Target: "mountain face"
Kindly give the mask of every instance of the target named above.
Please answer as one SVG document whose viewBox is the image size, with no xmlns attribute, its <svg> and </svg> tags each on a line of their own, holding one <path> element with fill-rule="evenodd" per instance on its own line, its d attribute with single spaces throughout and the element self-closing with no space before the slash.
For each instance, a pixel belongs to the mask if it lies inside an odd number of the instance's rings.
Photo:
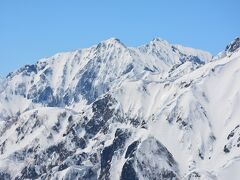
<svg viewBox="0 0 240 180">
<path fill-rule="evenodd" d="M 0 91 L 1 93 L 4 89 L 5 83 L 5 79 L 0 76 Z"/>
<path fill-rule="evenodd" d="M 240 85 L 240 42 L 238 37 L 232 42 L 218 56 L 213 57 L 210 53 L 195 49 L 171 44 L 164 40 L 156 38 L 147 44 L 136 48 L 127 47 L 120 40 L 112 38 L 89 48 L 68 52 L 60 53 L 48 58 L 41 59 L 36 64 L 24 66 L 1 80 L 0 95 L 0 179 L 83 179 L 118 180 L 169 179 L 173 180 L 184 179 L 188 180 L 203 179 L 238 179 L 240 163 Z"/>
</svg>

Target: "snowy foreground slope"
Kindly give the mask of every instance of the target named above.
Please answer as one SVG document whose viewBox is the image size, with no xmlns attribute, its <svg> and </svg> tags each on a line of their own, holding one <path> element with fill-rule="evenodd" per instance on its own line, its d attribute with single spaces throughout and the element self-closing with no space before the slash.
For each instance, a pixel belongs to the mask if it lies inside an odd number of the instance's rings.
<svg viewBox="0 0 240 180">
<path fill-rule="evenodd" d="M 172 45 L 165 41 L 157 38 L 145 45 L 135 48 L 126 47 L 120 40 L 112 38 L 90 48 L 56 54 L 52 57 L 39 60 L 36 64 L 24 66 L 17 71 L 9 74 L 5 79 L 1 79 L 0 93 L 0 179 L 104 179 L 139 180 L 148 179 L 184 179 L 188 180 L 201 179 L 228 179 L 237 180 L 240 176 L 240 52 L 240 39 L 237 38 L 227 46 L 225 50 L 215 57 L 204 51 L 184 47 L 180 45 Z"/>
</svg>

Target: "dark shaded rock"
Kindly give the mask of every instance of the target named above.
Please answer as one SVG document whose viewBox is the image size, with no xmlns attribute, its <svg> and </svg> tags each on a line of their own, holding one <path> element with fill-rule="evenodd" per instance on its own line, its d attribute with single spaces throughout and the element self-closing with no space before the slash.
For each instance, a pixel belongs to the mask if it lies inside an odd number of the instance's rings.
<svg viewBox="0 0 240 180">
<path fill-rule="evenodd" d="M 189 180 L 199 178 L 202 176 L 197 172 L 192 172 L 188 177 Z"/>
<path fill-rule="evenodd" d="M 26 90 L 27 92 L 26 88 L 26 84 L 25 83 L 22 83 L 18 84 L 18 85 L 15 90 L 15 94 L 18 95 L 25 97 L 26 97 Z"/>
<path fill-rule="evenodd" d="M 154 72 L 156 71 L 154 70 L 153 70 L 147 67 L 144 67 L 145 72 L 146 71 L 149 71 L 153 73 Z"/>
<path fill-rule="evenodd" d="M 38 70 L 37 72 L 37 66 L 35 65 L 26 65 L 22 68 L 20 68 L 19 73 L 22 73 L 23 76 L 30 76 L 31 74 L 32 73 L 37 74 Z"/>
<path fill-rule="evenodd" d="M 137 180 L 140 178 L 138 178 L 134 168 L 133 165 L 134 160 L 133 162 L 133 160 L 129 160 L 124 164 L 121 175 L 120 180 Z"/>
<path fill-rule="evenodd" d="M 58 169 L 58 171 L 62 171 L 68 168 L 70 166 L 68 164 L 64 163 L 60 165 Z"/>
<path fill-rule="evenodd" d="M 180 85 L 181 88 L 188 88 L 192 83 L 192 81 L 188 82 L 181 82 Z"/>
<path fill-rule="evenodd" d="M 66 92 L 64 95 L 62 100 L 65 105 L 70 105 L 72 100 L 73 100 L 73 97 L 70 92 Z"/>
<path fill-rule="evenodd" d="M 30 73 L 35 73 L 36 75 L 37 71 L 37 66 L 35 65 L 25 65 L 25 66 L 19 69 L 18 71 L 10 73 L 5 77 L 8 79 L 15 77 L 13 76 L 20 74 L 21 72 L 23 76 L 29 76 L 32 74 Z"/>
<path fill-rule="evenodd" d="M 35 167 L 30 165 L 31 166 L 26 166 L 21 172 L 22 175 L 20 179 L 35 179 L 41 176 L 39 174 L 38 175 L 35 169 Z"/>
<path fill-rule="evenodd" d="M 224 147 L 224 151 L 225 153 L 229 153 L 230 151 L 230 150 L 227 146 L 226 144 Z"/>
<path fill-rule="evenodd" d="M 46 163 L 44 162 L 51 160 L 51 162 L 50 166 L 46 167 L 49 169 L 53 169 L 52 168 L 61 164 L 64 160 L 73 155 L 74 151 L 70 151 L 65 148 L 64 143 L 65 142 L 61 142 L 61 143 L 54 145 L 51 146 L 45 150 L 38 153 L 34 155 L 34 160 L 33 164 L 37 165 L 41 165 Z M 54 154 L 54 157 L 55 155 L 54 162 L 52 159 Z"/>
<path fill-rule="evenodd" d="M 105 97 L 94 102 L 92 106 L 92 110 L 94 114 L 92 118 L 88 121 L 85 127 L 86 133 L 90 135 L 90 137 L 92 137 L 96 135 L 101 129 L 103 129 L 108 120 L 113 116 L 114 109 L 111 109 L 112 104 L 113 106 L 114 101 L 111 97 L 110 95 L 106 95 Z"/>
<path fill-rule="evenodd" d="M 59 107 L 61 104 L 61 99 L 58 98 L 53 95 L 53 91 L 51 87 L 49 86 L 43 87 L 45 88 L 38 89 L 36 85 L 34 85 L 29 91 L 28 95 L 27 96 L 28 99 L 33 99 L 31 100 L 35 103 L 40 103 L 46 105 L 48 105 L 50 107 Z"/>
<path fill-rule="evenodd" d="M 41 102 L 45 104 L 49 104 L 48 103 L 53 101 L 53 91 L 51 87 L 49 86 L 47 87 L 43 90 L 43 91 L 39 93 L 39 98 L 38 96 L 37 102 Z"/>
<path fill-rule="evenodd" d="M 134 67 L 133 64 L 128 64 L 126 68 L 123 72 L 122 75 L 123 73 L 123 75 L 128 73 L 132 71 Z"/>
<path fill-rule="evenodd" d="M 69 115 L 68 122 L 72 122 L 73 120 L 72 114 L 70 117 Z"/>
<path fill-rule="evenodd" d="M 238 124 L 230 133 L 227 138 L 228 140 L 234 136 L 236 131 L 238 130 L 240 126 Z"/>
<path fill-rule="evenodd" d="M 135 141 L 130 145 L 128 146 L 125 156 L 125 158 L 130 158 L 134 156 L 134 152 L 135 152 L 140 142 L 139 141 Z"/>
<path fill-rule="evenodd" d="M 10 174 L 9 174 L 6 172 L 0 172 L 0 180 L 11 180 L 11 178 Z"/>
<path fill-rule="evenodd" d="M 97 153 L 92 154 L 90 156 L 90 160 L 93 164 L 97 164 L 99 162 L 99 158 Z"/>
<path fill-rule="evenodd" d="M 160 179 L 166 180 L 170 180 L 177 179 L 176 174 L 172 171 L 167 171 L 169 170 L 164 171 L 163 169 L 162 174 L 162 178 Z"/>
<path fill-rule="evenodd" d="M 204 156 L 200 150 L 199 150 L 198 154 L 201 159 L 203 160 L 204 158 Z"/>
<path fill-rule="evenodd" d="M 89 155 L 86 153 L 82 153 L 80 154 L 76 154 L 72 156 L 69 158 L 71 162 L 73 162 L 74 165 L 81 165 L 83 161 L 87 159 L 88 157 L 89 159 Z"/>
<path fill-rule="evenodd" d="M 240 37 L 238 37 L 228 45 L 225 49 L 225 51 L 231 52 L 235 52 L 238 48 L 239 50 L 240 44 Z"/>
<path fill-rule="evenodd" d="M 59 133 L 61 126 L 60 127 L 60 122 L 58 121 L 51 129 L 57 133 Z"/>
<path fill-rule="evenodd" d="M 86 148 L 86 142 L 84 138 L 79 138 L 79 137 L 75 135 L 72 139 L 71 141 L 75 143 L 76 147 L 78 147 L 82 149 Z"/>
<path fill-rule="evenodd" d="M 148 127 L 147 128 L 147 123 L 143 120 L 141 124 L 141 128 L 147 129 Z M 153 120 L 154 120 L 154 119 L 153 118 Z"/>
<path fill-rule="evenodd" d="M 206 63 L 205 62 L 201 60 L 198 56 L 188 55 L 190 56 L 184 55 L 180 58 L 180 60 L 183 64 L 184 63 L 187 61 L 193 62 L 193 63 L 201 65 Z"/>
<path fill-rule="evenodd" d="M 0 145 L 0 154 L 3 154 L 5 150 L 6 142 L 8 140 L 6 140 L 1 144 Z"/>
<path fill-rule="evenodd" d="M 93 168 L 88 168 L 85 172 L 82 177 L 83 180 L 96 179 L 97 179 L 97 173 L 96 172 L 91 169 Z"/>
<path fill-rule="evenodd" d="M 129 120 L 131 124 L 135 127 L 137 127 L 141 125 L 141 119 L 137 118 L 130 118 Z"/>
<path fill-rule="evenodd" d="M 27 73 L 31 73 L 32 72 L 36 74 L 37 73 L 37 69 L 36 65 L 26 65 L 25 68 Z"/>
<path fill-rule="evenodd" d="M 227 138 L 228 140 L 232 137 L 234 136 L 234 131 L 232 131 L 228 136 Z"/>
<path fill-rule="evenodd" d="M 99 179 L 109 179 L 110 172 L 109 171 L 111 166 L 111 162 L 114 154 L 115 152 L 121 150 L 124 146 L 126 141 L 129 136 L 129 132 L 125 130 L 119 129 L 117 129 L 115 133 L 115 137 L 113 141 L 112 145 L 109 146 L 104 148 L 101 154 L 101 170 L 100 174 Z"/>
</svg>

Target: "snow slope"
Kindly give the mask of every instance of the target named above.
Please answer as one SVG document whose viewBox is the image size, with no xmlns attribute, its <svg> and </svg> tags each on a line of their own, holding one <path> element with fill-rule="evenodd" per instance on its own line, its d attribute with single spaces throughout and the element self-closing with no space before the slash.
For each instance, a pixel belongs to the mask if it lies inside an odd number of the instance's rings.
<svg viewBox="0 0 240 180">
<path fill-rule="evenodd" d="M 134 48 L 127 47 L 119 40 L 114 37 L 89 48 L 56 54 L 52 57 L 42 59 L 33 65 L 27 65 L 15 72 L 9 74 L 6 79 L 0 95 L 0 177 L 6 179 L 152 179 L 237 179 L 238 173 L 240 150 L 240 113 L 239 109 L 240 95 L 240 58 L 239 37 L 232 41 L 222 53 L 214 57 L 207 52 L 168 43 L 167 41 L 156 38 L 147 44 Z"/>
<path fill-rule="evenodd" d="M 1 93 L 4 89 L 5 82 L 5 78 L 4 78 L 0 76 L 0 91 Z"/>
</svg>

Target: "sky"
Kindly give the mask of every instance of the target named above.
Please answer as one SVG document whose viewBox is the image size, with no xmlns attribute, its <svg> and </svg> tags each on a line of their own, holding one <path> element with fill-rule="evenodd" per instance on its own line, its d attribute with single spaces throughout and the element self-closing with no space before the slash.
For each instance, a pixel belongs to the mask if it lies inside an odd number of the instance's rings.
<svg viewBox="0 0 240 180">
<path fill-rule="evenodd" d="M 34 64 L 38 59 L 51 56 L 58 52 L 65 51 L 69 51 L 86 47 L 96 44 L 101 41 L 114 37 L 119 38 L 126 46 L 138 46 L 147 43 L 155 37 L 159 37 L 170 42 L 209 51 L 213 54 L 216 54 L 224 49 L 227 44 L 232 41 L 235 37 L 240 36 L 240 0 L 131 0 L 123 0 L 119 1 L 115 0 L 0 0 L 0 75 L 5 76 L 10 72 L 14 71 L 25 64 Z"/>
</svg>

